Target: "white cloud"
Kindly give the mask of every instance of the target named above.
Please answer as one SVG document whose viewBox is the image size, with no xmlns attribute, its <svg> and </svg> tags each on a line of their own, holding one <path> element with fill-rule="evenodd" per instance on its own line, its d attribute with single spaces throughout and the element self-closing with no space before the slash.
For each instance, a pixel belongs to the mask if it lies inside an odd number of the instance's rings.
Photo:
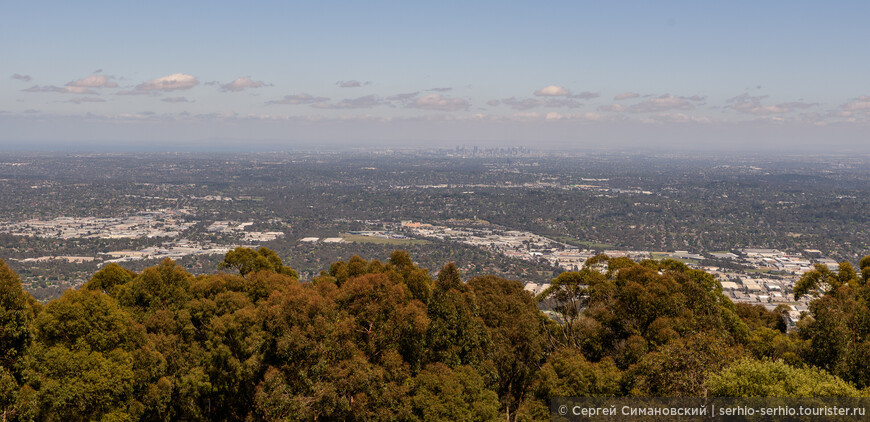
<svg viewBox="0 0 870 422">
<path fill-rule="evenodd" d="M 45 85 L 46 86 L 34 85 L 21 91 L 28 92 L 53 93 L 60 93 L 84 95 L 99 95 L 94 89 L 107 88 L 115 88 L 119 85 L 113 81 L 113 77 L 95 73 L 87 77 L 72 81 L 63 86 Z M 21 80 L 29 80 L 30 76 L 24 76 L 16 74 L 11 77 Z"/>
<path fill-rule="evenodd" d="M 590 99 L 599 97 L 600 94 L 588 91 L 585 91 L 578 94 L 572 94 L 571 91 L 561 86 L 549 85 L 534 92 L 534 96 L 553 97 L 567 97 L 575 99 Z"/>
<path fill-rule="evenodd" d="M 534 92 L 534 96 L 570 96 L 570 91 L 560 86 L 553 85 L 549 85 Z"/>
<path fill-rule="evenodd" d="M 861 112 L 870 111 L 870 96 L 862 95 L 842 105 L 841 104 L 841 109 L 850 112 Z"/>
<path fill-rule="evenodd" d="M 571 91 L 569 91 L 563 87 L 555 85 L 548 85 L 534 92 L 536 96 L 543 97 L 566 97 L 571 95 Z"/>
<path fill-rule="evenodd" d="M 189 100 L 185 97 L 181 96 L 179 97 L 169 97 L 161 99 L 161 101 L 171 103 L 186 103 L 193 102 Z"/>
<path fill-rule="evenodd" d="M 470 103 L 464 99 L 444 97 L 438 94 L 430 94 L 417 98 L 414 102 L 409 104 L 408 107 L 428 110 L 449 111 L 453 111 L 466 110 L 470 107 Z"/>
<path fill-rule="evenodd" d="M 93 74 L 85 78 L 70 82 L 66 85 L 67 87 L 86 88 L 115 88 L 119 85 L 110 79 L 112 78 L 105 75 Z"/>
<path fill-rule="evenodd" d="M 147 93 L 163 91 L 172 91 L 189 89 L 199 84 L 199 82 L 195 76 L 181 73 L 176 73 L 171 75 L 158 78 L 140 84 L 135 87 L 135 92 L 142 93 Z"/>
<path fill-rule="evenodd" d="M 288 95 L 284 96 L 282 100 L 274 100 L 266 102 L 266 104 L 280 104 L 295 105 L 312 104 L 323 103 L 329 100 L 329 98 L 323 97 L 315 97 L 310 95 L 306 93 L 299 93 L 301 94 Z"/>
<path fill-rule="evenodd" d="M 28 75 L 24 75 L 16 73 L 12 75 L 11 74 L 11 78 L 27 82 L 31 81 L 32 78 Z"/>
<path fill-rule="evenodd" d="M 244 76 L 240 77 L 229 83 L 220 85 L 221 91 L 226 92 L 238 92 L 247 89 L 255 88 L 259 88 L 267 85 L 264 81 L 256 81 L 252 80 L 250 76 Z"/>
</svg>

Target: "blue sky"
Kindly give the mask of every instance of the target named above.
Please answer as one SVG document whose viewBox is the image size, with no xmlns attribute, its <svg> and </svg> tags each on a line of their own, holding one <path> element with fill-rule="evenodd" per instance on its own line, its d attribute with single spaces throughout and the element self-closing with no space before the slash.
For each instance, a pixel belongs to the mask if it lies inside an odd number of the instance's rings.
<svg viewBox="0 0 870 422">
<path fill-rule="evenodd" d="M 54 2 L 0 2 L 0 146 L 107 145 L 123 146 L 197 144 L 243 140 L 279 149 L 282 145 L 451 145 L 469 143 L 566 147 L 658 145 L 678 147 L 783 148 L 839 147 L 861 151 L 870 130 L 870 33 L 866 24 L 870 2 L 731 1 L 551 2 L 464 1 L 320 2 Z"/>
</svg>

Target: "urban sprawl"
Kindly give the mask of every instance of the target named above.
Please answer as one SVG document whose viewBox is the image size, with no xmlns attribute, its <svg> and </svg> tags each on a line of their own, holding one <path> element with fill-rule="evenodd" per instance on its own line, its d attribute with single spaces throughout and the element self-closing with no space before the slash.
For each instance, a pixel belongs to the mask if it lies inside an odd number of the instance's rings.
<svg viewBox="0 0 870 422">
<path fill-rule="evenodd" d="M 792 298 L 794 285 L 803 273 L 811 270 L 814 264 L 824 264 L 835 270 L 837 261 L 822 257 L 820 251 L 808 249 L 798 253 L 788 253 L 774 249 L 741 248 L 732 252 L 694 253 L 687 251 L 669 251 L 603 250 L 585 249 L 529 232 L 506 229 L 483 222 L 467 221 L 465 226 L 456 225 L 446 226 L 409 221 L 395 222 L 363 221 L 372 230 L 352 231 L 345 234 L 395 239 L 421 238 L 465 244 L 521 260 L 544 262 L 567 271 L 579 270 L 588 258 L 603 253 L 610 257 L 627 257 L 637 261 L 645 259 L 674 259 L 709 272 L 718 278 L 725 294 L 734 301 L 762 305 L 771 309 L 783 304 L 792 308 L 789 317 L 793 325 L 807 308 L 809 297 L 796 301 Z M 283 232 L 267 232 L 247 231 L 254 222 L 214 221 L 207 226 L 207 232 L 235 235 L 239 244 L 221 244 L 209 242 L 195 242 L 183 237 L 184 232 L 197 223 L 189 219 L 195 214 L 193 209 L 160 209 L 143 211 L 131 216 L 108 218 L 86 217 L 82 218 L 60 217 L 50 220 L 28 220 L 20 222 L 0 222 L 0 231 L 14 235 L 68 239 L 75 238 L 167 238 L 162 245 L 133 250 L 112 251 L 93 256 L 45 256 L 21 259 L 22 262 L 36 262 L 57 259 L 76 262 L 120 263 L 137 260 L 171 258 L 175 259 L 192 255 L 219 255 L 241 245 L 252 246 L 284 236 Z M 713 266 L 700 266 L 701 262 L 708 258 L 731 261 L 750 270 L 731 270 Z M 300 242 L 341 243 L 347 241 L 343 236 L 325 238 L 311 237 L 301 238 Z M 534 294 L 542 292 L 548 285 L 528 282 L 524 288 Z"/>
</svg>

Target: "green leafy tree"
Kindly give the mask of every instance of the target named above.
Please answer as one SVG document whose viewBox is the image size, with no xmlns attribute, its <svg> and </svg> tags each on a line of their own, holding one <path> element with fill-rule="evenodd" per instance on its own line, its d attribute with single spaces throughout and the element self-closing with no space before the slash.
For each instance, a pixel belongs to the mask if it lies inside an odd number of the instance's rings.
<svg viewBox="0 0 870 422">
<path fill-rule="evenodd" d="M 742 359 L 717 372 L 710 375 L 707 381 L 708 395 L 715 397 L 859 397 L 860 393 L 856 388 L 845 381 L 817 367 L 808 367 L 800 368 L 791 366 L 782 361 Z"/>
<path fill-rule="evenodd" d="M 409 398 L 416 419 L 423 421 L 493 421 L 500 420 L 498 410 L 499 406 L 497 394 L 486 388 L 483 378 L 472 367 L 463 365 L 453 368 L 441 363 L 435 363 L 430 365 L 409 381 L 411 385 Z"/>
<path fill-rule="evenodd" d="M 27 411 L 26 403 L 19 397 L 22 374 L 26 369 L 25 357 L 29 351 L 34 334 L 32 322 L 39 309 L 38 305 L 32 297 L 22 289 L 20 280 L 17 274 L 9 268 L 5 262 L 0 258 L 0 419 L 12 419 L 24 416 Z"/>
<path fill-rule="evenodd" d="M 834 275 L 823 267 L 817 267 L 815 274 L 807 273 L 805 286 L 816 286 L 813 291 L 820 296 L 810 303 L 808 314 L 798 322 L 798 336 L 806 341 L 802 356 L 806 362 L 827 370 L 831 373 L 853 383 L 859 388 L 870 387 L 870 285 L 859 281 L 855 272 L 843 271 L 849 268 L 844 262 L 839 269 L 843 275 L 838 274 Z M 861 262 L 867 264 L 866 256 Z"/>
<path fill-rule="evenodd" d="M 549 402 L 551 397 L 611 397 L 621 395 L 623 373 L 609 357 L 605 357 L 598 362 L 590 362 L 578 349 L 571 347 L 561 347 L 547 357 L 547 362 L 541 367 L 538 379 L 532 390 L 533 395 L 528 399 L 523 401 L 516 412 L 516 421 L 535 421 L 549 418 Z"/>
<path fill-rule="evenodd" d="M 587 361 L 584 356 L 575 349 L 569 348 L 556 350 L 541 369 L 540 383 L 537 392 L 540 397 L 546 398 L 555 396 L 568 397 L 609 397 L 619 395 L 621 390 L 621 372 L 610 358 L 605 358 L 595 363 Z"/>
<path fill-rule="evenodd" d="M 261 247 L 256 250 L 250 248 L 238 247 L 231 251 L 227 252 L 223 261 L 219 265 L 219 269 L 230 268 L 237 270 L 242 276 L 246 277 L 250 273 L 264 270 L 286 275 L 294 278 L 298 278 L 297 272 L 288 266 L 283 265 L 282 261 L 274 251 L 265 247 Z"/>
<path fill-rule="evenodd" d="M 419 267 L 413 263 L 407 253 L 403 251 L 397 250 L 392 253 L 388 264 L 399 273 L 410 290 L 414 298 L 428 304 L 433 293 L 433 281 L 427 269 Z"/>
<path fill-rule="evenodd" d="M 39 405 L 39 420 L 91 420 L 105 418 L 136 419 L 143 413 L 144 405 L 136 398 L 153 375 L 154 364 L 141 349 L 145 344 L 144 331 L 118 304 L 114 299 L 102 293 L 89 290 L 68 290 L 62 297 L 48 304 L 35 321 L 37 344 L 33 352 L 33 364 L 27 377 L 29 384 L 37 388 Z"/>
<path fill-rule="evenodd" d="M 715 332 L 710 332 L 674 341 L 659 349 L 647 354 L 626 374 L 625 385 L 631 395 L 665 397 L 697 397 L 706 395 L 706 377 L 708 373 L 715 372 L 742 356 L 741 350 L 730 347 L 720 334 Z"/>
<path fill-rule="evenodd" d="M 588 305 L 590 293 L 590 288 L 605 280 L 605 276 L 594 269 L 586 267 L 578 271 L 566 272 L 562 273 L 550 282 L 550 286 L 539 295 L 539 300 L 545 300 L 549 299 L 553 301 L 552 307 L 560 316 L 562 321 L 569 327 L 579 318 L 581 313 Z"/>
<path fill-rule="evenodd" d="M 754 305 L 746 303 L 736 303 L 735 310 L 742 320 L 752 329 L 757 329 L 763 327 L 776 330 L 785 333 L 787 328 L 784 312 L 785 310 L 781 308 L 773 311 L 767 309 L 761 305 Z"/>
<path fill-rule="evenodd" d="M 547 397 L 639 395 L 670 396 L 735 395 L 854 395 L 870 381 L 870 286 L 864 280 L 870 257 L 861 260 L 860 273 L 842 263 L 835 273 L 819 267 L 802 285 L 817 297 L 793 334 L 784 332 L 783 310 L 732 304 L 712 275 L 671 260 L 634 262 L 626 258 L 594 257 L 579 271 L 560 274 L 538 299 L 525 291 L 520 283 L 493 276 L 473 277 L 466 284 L 454 263 L 445 265 L 434 280 L 403 251 L 394 251 L 386 263 L 354 257 L 336 263 L 309 282 L 303 282 L 270 251 L 241 248 L 226 256 L 224 268 L 236 268 L 236 272 L 193 276 L 169 258 L 137 274 L 116 265 L 106 265 L 80 290 L 71 290 L 42 308 L 22 290 L 17 276 L 0 261 L 0 415 L 6 419 L 33 420 L 537 420 L 548 418 Z M 557 310 L 544 315 L 538 307 Z"/>
<path fill-rule="evenodd" d="M 120 266 L 116 263 L 109 263 L 93 275 L 93 277 L 85 284 L 84 288 L 91 290 L 96 290 L 111 294 L 115 289 L 116 286 L 125 284 L 133 280 L 137 275 L 136 273 Z"/>
<path fill-rule="evenodd" d="M 636 362 L 639 357 L 682 337 L 705 331 L 715 330 L 723 333 L 732 341 L 745 341 L 750 329 L 740 320 L 732 302 L 721 293 L 721 288 L 712 276 L 701 271 L 693 270 L 675 260 L 647 261 L 641 264 L 620 260 L 608 269 L 603 264 L 605 257 L 590 260 L 581 271 L 561 274 L 538 298 L 545 305 L 551 305 L 557 310 L 561 324 L 548 327 L 555 346 L 579 348 L 589 360 L 595 362 L 608 355 L 624 369 Z"/>
<path fill-rule="evenodd" d="M 480 317 L 476 298 L 473 291 L 462 282 L 456 265 L 451 263 L 444 266 L 439 273 L 428 308 L 428 313 L 431 323 L 428 333 L 427 344 L 429 355 L 429 362 L 441 362 L 453 367 L 464 364 L 471 364 L 478 367 L 488 358 L 489 340 L 485 325 Z"/>
<path fill-rule="evenodd" d="M 870 279 L 870 255 L 863 257 L 859 262 L 859 266 L 861 273 L 862 285 L 866 285 Z"/>
<path fill-rule="evenodd" d="M 399 269 L 400 271 L 406 268 L 410 268 L 414 267 L 414 263 L 407 252 L 400 250 L 395 250 L 391 255 L 389 259 L 389 263 Z"/>
<path fill-rule="evenodd" d="M 354 322 L 354 329 L 357 346 L 366 353 L 370 360 L 376 361 L 388 350 L 398 351 L 409 362 L 418 363 L 430 321 L 427 315 L 425 305 L 421 302 L 412 298 L 406 286 L 392 282 L 385 274 L 367 274 L 351 278 L 342 287 L 336 299 L 338 305 L 351 315 Z"/>
<path fill-rule="evenodd" d="M 842 286 L 849 285 L 855 288 L 858 284 L 858 277 L 853 267 L 845 261 L 840 263 L 837 273 L 831 271 L 825 264 L 815 264 L 814 269 L 808 272 L 804 273 L 795 285 L 794 292 L 795 301 L 806 295 L 822 296 L 826 293 L 832 292 Z"/>
<path fill-rule="evenodd" d="M 30 324 L 33 319 L 38 308 L 34 299 L 22 289 L 20 280 L 17 274 L 9 268 L 5 261 L 0 260 L 0 368 L 4 368 L 9 374 L 19 374 L 19 361 L 25 354 L 33 333 Z"/>
<path fill-rule="evenodd" d="M 589 331 L 596 325 L 583 316 L 582 312 L 588 307 L 592 290 L 607 280 L 603 274 L 589 266 L 587 261 L 587 266 L 578 271 L 562 273 L 550 282 L 550 286 L 538 295 L 538 300 L 543 303 L 557 313 L 559 325 L 549 331 L 557 346 L 568 345 L 575 347 L 582 347 L 584 340 L 591 338 Z M 594 265 L 598 261 L 590 261 Z M 597 344 L 590 347 L 597 348 Z"/>
<path fill-rule="evenodd" d="M 481 276 L 470 279 L 468 285 L 474 293 L 479 305 L 479 311 L 488 333 L 492 352 L 490 356 L 498 372 L 498 392 L 501 402 L 501 407 L 508 420 L 514 420 L 516 411 L 529 394 L 531 387 L 538 375 L 538 370 L 544 359 L 546 351 L 546 334 L 543 328 L 546 321 L 543 315 L 539 310 L 535 299 L 519 282 L 508 280 L 493 276 Z"/>
<path fill-rule="evenodd" d="M 34 368 L 39 374 L 35 380 L 39 388 L 39 420 L 132 420 L 139 418 L 144 406 L 133 397 L 136 384 L 132 356 L 127 352 L 117 348 L 107 353 L 83 350 L 72 350 L 58 345 L 39 353 Z"/>
</svg>

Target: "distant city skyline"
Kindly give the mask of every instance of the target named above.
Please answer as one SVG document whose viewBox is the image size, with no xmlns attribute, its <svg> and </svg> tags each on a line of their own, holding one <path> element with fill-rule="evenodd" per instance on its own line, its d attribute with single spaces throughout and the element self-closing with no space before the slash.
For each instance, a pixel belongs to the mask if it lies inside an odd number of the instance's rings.
<svg viewBox="0 0 870 422">
<path fill-rule="evenodd" d="M 866 150 L 870 125 L 870 58 L 866 25 L 870 3 L 858 1 L 691 2 L 687 1 L 625 2 L 383 2 L 102 2 L 33 1 L 0 3 L 0 149 L 278 149 L 305 146 L 451 146 L 469 144 L 581 149 L 623 147 L 745 150 Z"/>
</svg>

